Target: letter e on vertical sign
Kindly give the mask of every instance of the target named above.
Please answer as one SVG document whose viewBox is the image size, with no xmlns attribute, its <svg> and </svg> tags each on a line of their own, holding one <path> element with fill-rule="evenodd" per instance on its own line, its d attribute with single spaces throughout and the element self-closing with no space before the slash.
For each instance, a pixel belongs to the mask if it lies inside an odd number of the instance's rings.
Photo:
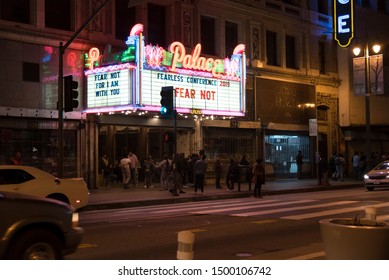
<svg viewBox="0 0 389 280">
<path fill-rule="evenodd" d="M 339 46 L 343 47 L 347 47 L 351 42 L 354 36 L 354 0 L 334 0 L 334 19 L 335 39 L 338 43 Z"/>
</svg>

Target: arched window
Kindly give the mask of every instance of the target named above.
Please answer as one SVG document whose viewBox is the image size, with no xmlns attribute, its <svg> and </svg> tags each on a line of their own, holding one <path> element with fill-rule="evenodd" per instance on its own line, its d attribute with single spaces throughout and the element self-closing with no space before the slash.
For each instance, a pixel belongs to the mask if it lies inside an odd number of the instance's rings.
<svg viewBox="0 0 389 280">
<path fill-rule="evenodd" d="M 329 108 L 326 106 L 322 105 L 317 107 L 317 120 L 320 121 L 328 121 L 328 112 Z"/>
</svg>

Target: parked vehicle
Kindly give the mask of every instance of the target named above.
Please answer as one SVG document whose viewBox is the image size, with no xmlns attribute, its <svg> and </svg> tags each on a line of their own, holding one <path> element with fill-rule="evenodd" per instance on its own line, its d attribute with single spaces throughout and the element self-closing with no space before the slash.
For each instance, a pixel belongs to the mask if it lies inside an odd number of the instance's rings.
<svg viewBox="0 0 389 280">
<path fill-rule="evenodd" d="M 0 191 L 0 259 L 22 260 L 44 260 L 63 259 L 63 256 L 75 252 L 82 239 L 84 232 L 82 228 L 78 227 L 78 215 L 70 205 L 56 200 Z"/>
<path fill-rule="evenodd" d="M 69 204 L 76 209 L 86 206 L 89 200 L 89 191 L 83 178 L 59 179 L 52 175 L 35 167 L 26 166 L 4 165 L 0 165 L 0 191 L 5 191 L 37 196 L 39 197 L 55 199 Z"/>
<path fill-rule="evenodd" d="M 380 163 L 376 166 L 370 171 L 366 174 L 364 176 L 364 184 L 367 189 L 367 190 L 372 191 L 376 188 L 379 187 L 389 187 L 389 160 L 387 160 Z"/>
</svg>

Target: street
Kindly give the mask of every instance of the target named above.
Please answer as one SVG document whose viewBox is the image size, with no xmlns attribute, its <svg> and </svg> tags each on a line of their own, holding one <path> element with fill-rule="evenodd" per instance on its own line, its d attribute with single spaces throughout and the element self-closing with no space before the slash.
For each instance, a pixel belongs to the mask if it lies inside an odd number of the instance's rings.
<svg viewBox="0 0 389 280">
<path fill-rule="evenodd" d="M 195 234 L 194 259 L 204 260 L 221 259 L 231 260 L 250 259 L 272 259 L 276 260 L 295 259 L 325 259 L 318 221 L 325 218 L 340 217 L 363 217 L 365 206 L 377 206 L 378 220 L 389 220 L 389 190 L 384 189 L 369 192 L 362 188 L 266 196 L 262 199 L 242 198 L 182 203 L 163 205 L 83 212 L 80 213 L 80 224 L 86 231 L 82 244 L 75 254 L 70 255 L 65 259 L 111 259 L 115 260 L 124 259 L 133 260 L 176 259 L 178 231 L 189 230 Z"/>
</svg>

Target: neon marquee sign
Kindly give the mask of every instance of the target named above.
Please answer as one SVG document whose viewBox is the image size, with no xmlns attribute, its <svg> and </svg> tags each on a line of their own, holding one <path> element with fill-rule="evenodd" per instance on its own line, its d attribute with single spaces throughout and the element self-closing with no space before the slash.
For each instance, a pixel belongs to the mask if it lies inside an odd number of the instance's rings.
<svg viewBox="0 0 389 280">
<path fill-rule="evenodd" d="M 121 53 L 115 54 L 106 53 L 102 56 L 97 48 L 92 48 L 87 55 L 85 76 L 88 75 L 88 91 L 93 91 L 92 95 L 88 93 L 88 98 L 106 98 L 104 102 L 87 103 L 92 106 L 88 106 L 87 112 L 100 112 L 116 110 L 121 110 L 121 107 L 132 108 L 139 110 L 160 111 L 160 91 L 162 86 L 173 86 L 176 94 L 176 111 L 183 113 L 200 112 L 204 114 L 220 115 L 243 116 L 245 109 L 245 45 L 238 45 L 235 49 L 231 58 L 216 58 L 201 56 L 201 44 L 197 44 L 189 54 L 182 43 L 177 41 L 172 43 L 167 50 L 157 45 L 144 45 L 142 33 L 143 25 L 137 24 L 132 30 L 126 42 L 128 49 Z M 104 73 L 110 73 L 117 71 L 122 62 L 130 72 L 122 72 L 121 77 L 127 76 L 128 82 L 118 82 L 126 86 L 115 92 L 125 93 L 126 99 L 112 101 L 112 96 L 102 89 L 96 87 L 95 78 Z M 98 67 L 101 63 L 108 64 L 110 58 L 113 65 Z M 132 103 L 125 104 L 126 100 Z M 123 92 L 128 89 L 128 93 Z"/>
</svg>

